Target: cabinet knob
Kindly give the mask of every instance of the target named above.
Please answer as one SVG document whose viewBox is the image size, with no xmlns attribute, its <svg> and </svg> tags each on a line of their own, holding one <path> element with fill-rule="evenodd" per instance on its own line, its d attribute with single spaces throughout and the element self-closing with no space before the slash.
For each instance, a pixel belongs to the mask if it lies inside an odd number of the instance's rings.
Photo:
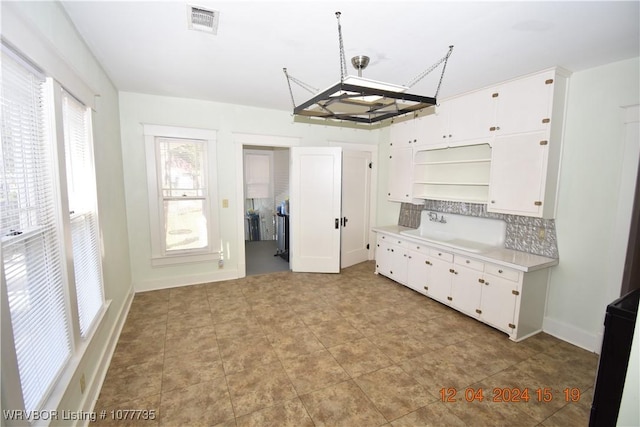
<svg viewBox="0 0 640 427">
<path fill-rule="evenodd" d="M 424 286 L 424 289 L 428 291 L 428 286 Z"/>
<path fill-rule="evenodd" d="M 474 310 L 476 311 L 476 313 L 480 314 L 483 312 L 479 309 Z"/>
<path fill-rule="evenodd" d="M 485 283 L 485 280 L 481 278 L 477 280 L 479 281 L 478 282 L 482 284 L 483 283 Z"/>
<path fill-rule="evenodd" d="M 495 132 L 496 128 L 497 127 L 493 126 L 489 128 L 489 131 L 493 132 L 494 130 Z"/>
<path fill-rule="evenodd" d="M 499 268 L 498 273 L 502 274 L 504 272 L 502 271 L 504 270 L 500 269 Z"/>
<path fill-rule="evenodd" d="M 470 260 L 468 260 L 464 261 L 468 264 L 470 263 Z"/>
<path fill-rule="evenodd" d="M 449 296 L 448 295 L 447 300 L 452 301 L 453 298 Z"/>
<path fill-rule="evenodd" d="M 427 260 L 426 259 L 425 264 L 430 265 L 431 265 L 433 264 L 429 261 Z"/>
</svg>

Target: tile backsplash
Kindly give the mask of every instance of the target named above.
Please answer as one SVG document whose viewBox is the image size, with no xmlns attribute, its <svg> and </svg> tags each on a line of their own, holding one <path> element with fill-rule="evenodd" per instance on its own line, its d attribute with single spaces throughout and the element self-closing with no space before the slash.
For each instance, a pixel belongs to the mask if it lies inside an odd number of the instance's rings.
<svg viewBox="0 0 640 427">
<path fill-rule="evenodd" d="M 473 203 L 432 200 L 425 200 L 424 205 L 416 205 L 408 203 L 402 203 L 399 218 L 398 225 L 414 228 L 420 227 L 420 215 L 423 210 L 505 220 L 506 224 L 505 248 L 507 248 L 552 258 L 559 258 L 554 220 L 487 212 L 486 205 Z"/>
</svg>

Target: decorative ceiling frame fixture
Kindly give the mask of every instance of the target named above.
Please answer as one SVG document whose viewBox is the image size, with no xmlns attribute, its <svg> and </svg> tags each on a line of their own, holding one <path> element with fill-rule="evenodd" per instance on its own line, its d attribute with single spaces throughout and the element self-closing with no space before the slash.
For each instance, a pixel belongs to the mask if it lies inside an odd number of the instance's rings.
<svg viewBox="0 0 640 427">
<path fill-rule="evenodd" d="M 358 70 L 358 76 L 347 76 L 347 68 L 344 50 L 340 19 L 341 12 L 336 12 L 338 31 L 340 55 L 340 81 L 322 92 L 288 74 L 287 68 L 282 68 L 286 77 L 293 106 L 293 114 L 309 118 L 329 120 L 348 121 L 367 124 L 372 124 L 394 117 L 418 111 L 422 109 L 436 105 L 439 92 L 448 60 L 453 50 L 453 45 L 449 46 L 449 50 L 444 57 L 410 81 L 407 85 L 403 86 L 362 78 L 362 70 L 366 68 L 369 62 L 369 57 L 362 55 L 351 58 L 352 65 Z M 434 97 L 429 97 L 411 94 L 405 92 L 442 64 L 442 70 Z M 292 81 L 313 95 L 310 99 L 296 106 L 291 85 Z"/>
</svg>

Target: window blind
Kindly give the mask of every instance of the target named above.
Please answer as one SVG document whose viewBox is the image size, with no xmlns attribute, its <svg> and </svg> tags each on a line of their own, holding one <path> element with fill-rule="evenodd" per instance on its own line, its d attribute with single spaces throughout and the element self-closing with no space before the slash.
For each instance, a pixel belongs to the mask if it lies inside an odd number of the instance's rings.
<svg viewBox="0 0 640 427">
<path fill-rule="evenodd" d="M 99 239 L 96 203 L 96 195 L 93 168 L 93 160 L 90 119 L 90 110 L 65 91 L 62 92 L 62 110 L 65 144 L 65 153 L 73 255 L 80 333 L 85 338 L 104 303 L 99 246 Z"/>
<path fill-rule="evenodd" d="M 59 248 L 60 234 L 57 225 L 52 146 L 45 137 L 43 95 L 44 78 L 14 54 L 7 52 L 3 45 L 2 58 L 2 78 L 0 88 L 0 99 L 2 111 L 1 136 L 2 141 L 0 183 L 2 262 L 24 403 L 27 411 L 39 409 L 71 354 L 71 344 L 62 277 L 62 256 Z"/>
</svg>

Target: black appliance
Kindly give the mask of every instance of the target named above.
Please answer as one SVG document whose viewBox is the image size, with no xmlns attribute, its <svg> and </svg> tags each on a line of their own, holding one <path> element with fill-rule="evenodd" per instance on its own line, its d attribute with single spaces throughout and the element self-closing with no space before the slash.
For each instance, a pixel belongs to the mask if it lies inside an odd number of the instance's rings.
<svg viewBox="0 0 640 427">
<path fill-rule="evenodd" d="M 604 338 L 598 366 L 594 396 L 591 409 L 589 427 L 610 426 L 615 426 L 619 411 L 630 354 L 640 295 L 640 289 L 635 289 L 608 305 L 606 310 Z"/>
<path fill-rule="evenodd" d="M 289 262 L 289 215 L 278 212 L 276 219 L 276 229 L 277 251 L 275 256 L 279 256 Z"/>
</svg>

